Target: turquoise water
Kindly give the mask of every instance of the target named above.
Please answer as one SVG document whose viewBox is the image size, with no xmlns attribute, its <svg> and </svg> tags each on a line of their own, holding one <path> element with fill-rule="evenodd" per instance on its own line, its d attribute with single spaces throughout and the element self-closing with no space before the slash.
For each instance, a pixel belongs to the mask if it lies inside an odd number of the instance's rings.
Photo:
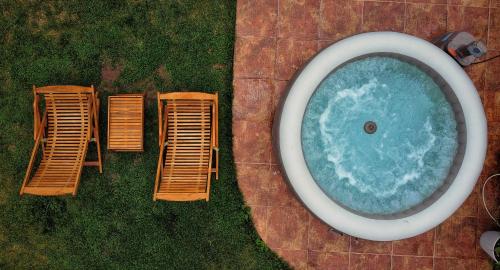
<svg viewBox="0 0 500 270">
<path fill-rule="evenodd" d="M 421 203 L 441 186 L 448 174 L 458 148 L 456 123 L 453 111 L 439 87 L 427 74 L 414 65 L 389 57 L 374 56 L 355 61 L 345 65 L 328 76 L 320 85 L 311 98 L 305 112 L 302 128 L 302 147 L 307 165 L 315 181 L 330 198 L 348 208 L 367 214 L 393 214 L 407 210 Z M 377 132 L 368 135 L 363 128 L 366 121 L 374 121 L 377 125 Z"/>
</svg>

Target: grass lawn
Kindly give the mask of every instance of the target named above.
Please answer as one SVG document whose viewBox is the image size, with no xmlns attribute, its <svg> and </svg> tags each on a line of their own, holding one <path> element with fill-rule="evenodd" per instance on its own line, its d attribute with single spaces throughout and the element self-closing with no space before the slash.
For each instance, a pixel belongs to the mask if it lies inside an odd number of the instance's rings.
<svg viewBox="0 0 500 270">
<path fill-rule="evenodd" d="M 53 269 L 206 269 L 266 269 L 287 267 L 257 236 L 237 186 L 231 150 L 231 138 L 232 62 L 236 3 L 228 0 L 128 1 L 42 1 L 0 1 L 0 269 L 48 268 Z M 74 197 L 43 197 L 25 196 L 20 198 L 18 194 L 33 145 L 32 83 L 38 86 L 56 84 L 95 85 L 101 96 L 100 128 L 103 153 L 104 172 L 101 176 L 95 167 L 86 167 L 83 172 L 78 195 Z M 221 166 L 220 181 L 213 181 L 210 202 L 177 203 L 171 202 L 153 202 L 152 197 L 158 152 L 155 90 L 191 90 L 218 91 L 220 95 L 220 138 Z M 145 153 L 111 153 L 106 151 L 106 111 L 108 94 L 146 91 L 149 98 L 146 102 Z M 114 82 L 101 80 L 101 71 L 103 66 L 120 70 L 120 75 Z"/>
</svg>

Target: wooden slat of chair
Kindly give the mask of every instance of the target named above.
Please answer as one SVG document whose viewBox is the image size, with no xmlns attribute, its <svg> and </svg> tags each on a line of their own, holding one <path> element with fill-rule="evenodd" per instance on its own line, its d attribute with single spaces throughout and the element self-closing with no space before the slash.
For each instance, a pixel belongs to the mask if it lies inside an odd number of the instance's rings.
<svg viewBox="0 0 500 270">
<path fill-rule="evenodd" d="M 93 87 L 66 86 L 51 86 L 39 88 L 33 87 L 35 96 L 34 107 L 35 144 L 20 194 L 28 193 L 29 194 L 50 196 L 71 194 L 76 195 L 80 180 L 80 176 L 84 165 L 89 143 L 93 134 L 97 143 L 98 155 L 98 160 L 91 165 L 99 166 L 99 170 L 102 174 L 102 167 L 97 122 L 97 113 L 98 105 L 97 96 Z M 44 95 L 46 108 L 42 121 L 40 121 L 38 103 L 40 99 L 39 95 Z M 42 158 L 35 172 L 32 174 L 36 155 L 40 146 L 43 146 Z"/>
<path fill-rule="evenodd" d="M 159 135 L 160 139 L 160 155 L 155 185 L 154 200 L 188 201 L 204 199 L 208 201 L 209 197 L 211 172 L 215 172 L 218 177 L 218 161 L 216 167 L 212 169 L 212 156 L 216 146 L 217 120 L 216 110 L 217 102 L 217 94 L 183 92 L 179 93 L 158 94 L 158 112 L 160 123 Z M 162 102 L 166 100 L 166 106 Z"/>
<path fill-rule="evenodd" d="M 144 138 L 143 134 L 144 124 L 144 96 L 136 94 L 126 94 L 122 95 L 112 96 L 108 97 L 108 133 L 107 144 L 109 150 L 120 151 L 143 151 L 143 144 Z"/>
</svg>

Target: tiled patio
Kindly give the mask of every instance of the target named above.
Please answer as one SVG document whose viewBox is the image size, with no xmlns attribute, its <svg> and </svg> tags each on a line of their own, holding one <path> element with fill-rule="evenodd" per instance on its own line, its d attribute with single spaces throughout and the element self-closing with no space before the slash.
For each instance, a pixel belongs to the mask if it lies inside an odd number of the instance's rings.
<svg viewBox="0 0 500 270">
<path fill-rule="evenodd" d="M 490 262 L 479 247 L 479 236 L 483 231 L 494 228 L 482 207 L 480 199 L 480 185 L 488 174 L 499 171 L 500 137 L 500 60 L 479 65 L 467 70 L 479 91 L 486 109 L 489 127 L 489 142 L 488 155 L 483 173 L 474 192 L 459 210 L 440 226 L 426 233 L 411 239 L 391 242 L 373 242 L 331 232 L 327 226 L 313 216 L 297 202 L 284 181 L 271 149 L 271 129 L 274 110 L 287 83 L 297 69 L 318 50 L 340 39 L 360 32 L 386 30 L 400 31 L 427 39 L 451 30 L 467 30 L 487 43 L 491 55 L 500 54 L 500 0 L 433 0 L 369 1 L 341 0 L 238 0 L 237 12 L 236 39 L 234 74 L 233 130 L 234 138 L 233 148 L 237 169 L 238 183 L 247 204 L 251 207 L 253 219 L 258 232 L 264 241 L 285 260 L 296 269 L 392 269 L 400 270 L 447 269 L 491 269 Z M 500 181 L 488 186 L 488 205 L 493 208 L 496 216 L 500 216 Z"/>
</svg>

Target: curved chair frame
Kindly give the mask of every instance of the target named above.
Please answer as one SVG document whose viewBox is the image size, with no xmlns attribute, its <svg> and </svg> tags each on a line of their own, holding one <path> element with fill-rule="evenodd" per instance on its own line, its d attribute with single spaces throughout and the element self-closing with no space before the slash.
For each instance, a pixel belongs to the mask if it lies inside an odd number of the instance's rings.
<svg viewBox="0 0 500 270">
<path fill-rule="evenodd" d="M 211 176 L 213 172 L 218 177 L 219 154 L 218 149 L 218 93 L 213 94 L 196 92 L 176 92 L 162 94 L 158 93 L 159 141 L 160 152 L 155 183 L 153 200 L 159 200 L 180 201 L 209 200 Z"/>
<path fill-rule="evenodd" d="M 23 183 L 19 195 L 28 194 L 45 196 L 76 195 L 83 166 L 97 166 L 102 174 L 102 164 L 99 137 L 98 120 L 99 104 L 98 95 L 94 87 L 70 86 L 65 85 L 61 86 L 33 87 L 34 99 L 33 105 L 34 111 L 34 137 L 35 143 Z M 95 142 L 97 146 L 97 161 L 85 161 L 89 142 Z M 35 167 L 38 152 L 41 147 L 42 151 L 41 160 L 37 167 L 34 174 L 32 172 Z M 45 110 L 40 120 L 40 104 L 42 97 L 45 102 Z"/>
</svg>

